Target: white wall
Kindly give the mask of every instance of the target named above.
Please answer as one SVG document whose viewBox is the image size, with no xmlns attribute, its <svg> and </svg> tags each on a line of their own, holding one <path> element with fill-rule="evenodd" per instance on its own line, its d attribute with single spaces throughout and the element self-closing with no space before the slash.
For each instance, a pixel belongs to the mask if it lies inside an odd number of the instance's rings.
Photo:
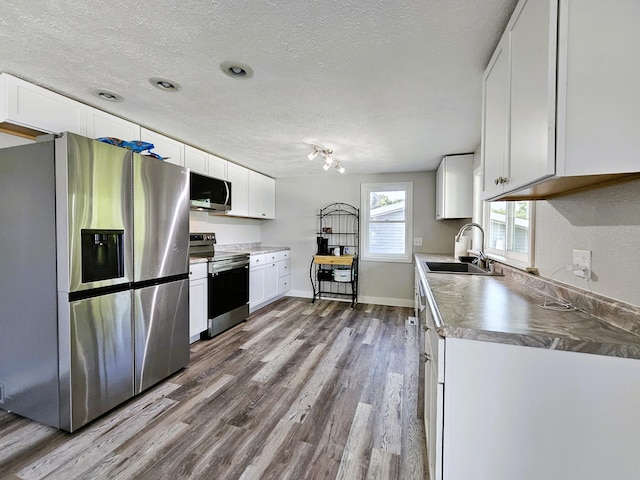
<svg viewBox="0 0 640 480">
<path fill-rule="evenodd" d="M 593 292 L 640 307 L 640 256 L 638 252 L 640 244 L 640 180 L 628 183 L 561 197 L 545 201 L 536 201 L 536 222 L 535 263 L 543 276 L 549 277 L 557 270 L 571 263 L 573 248 L 592 250 L 593 277 L 590 284 Z M 586 280 L 575 276 L 565 269 L 554 274 L 554 279 L 588 290 L 589 286 Z"/>
<path fill-rule="evenodd" d="M 212 215 L 207 212 L 195 211 L 190 211 L 190 232 L 194 233 L 205 232 L 215 232 L 218 245 L 252 243 L 257 243 L 261 242 L 261 223 L 267 221 L 263 220 L 229 217 L 218 215 Z"/>
<path fill-rule="evenodd" d="M 262 244 L 291 246 L 291 286 L 293 295 L 312 297 L 309 270 L 312 257 L 316 252 L 317 214 L 320 208 L 335 202 L 344 202 L 360 208 L 360 183 L 413 181 L 414 203 L 413 236 L 423 238 L 423 247 L 414 247 L 414 252 L 429 253 L 453 253 L 454 236 L 465 221 L 459 220 L 435 221 L 435 172 L 415 172 L 400 174 L 356 175 L 342 175 L 330 173 L 317 176 L 276 179 L 276 219 L 262 223 Z M 413 306 L 413 265 L 409 263 L 367 262 L 361 261 L 359 269 L 359 302 Z"/>
</svg>

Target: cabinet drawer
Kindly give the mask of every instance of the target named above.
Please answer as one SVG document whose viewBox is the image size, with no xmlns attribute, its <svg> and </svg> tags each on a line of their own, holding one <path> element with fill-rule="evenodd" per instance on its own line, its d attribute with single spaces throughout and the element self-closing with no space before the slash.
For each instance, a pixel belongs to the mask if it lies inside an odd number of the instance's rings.
<svg viewBox="0 0 640 480">
<path fill-rule="evenodd" d="M 265 254 L 264 254 L 266 263 L 267 262 L 276 262 L 280 260 L 279 257 L 279 252 L 270 252 Z"/>
<path fill-rule="evenodd" d="M 197 263 L 189 265 L 189 279 L 192 280 L 199 279 L 207 277 L 208 269 L 208 265 L 205 261 L 204 263 Z"/>
<path fill-rule="evenodd" d="M 279 278 L 278 287 L 278 294 L 284 293 L 290 289 L 290 275 L 287 275 Z"/>
<path fill-rule="evenodd" d="M 290 251 L 288 250 L 283 250 L 276 252 L 276 261 L 281 261 L 286 260 L 290 258 Z"/>
<path fill-rule="evenodd" d="M 290 260 L 284 260 L 277 263 L 278 267 L 278 276 L 281 277 L 286 276 L 290 274 Z"/>
<path fill-rule="evenodd" d="M 254 254 L 250 255 L 250 266 L 252 267 L 257 266 L 261 266 L 267 263 L 268 259 L 267 258 L 267 254 Z"/>
</svg>

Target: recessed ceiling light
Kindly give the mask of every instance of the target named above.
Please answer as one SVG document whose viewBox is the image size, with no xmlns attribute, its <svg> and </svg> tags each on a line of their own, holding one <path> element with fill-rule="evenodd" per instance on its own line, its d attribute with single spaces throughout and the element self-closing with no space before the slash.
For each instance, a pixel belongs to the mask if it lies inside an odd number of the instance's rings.
<svg viewBox="0 0 640 480">
<path fill-rule="evenodd" d="M 120 102 L 124 100 L 122 96 L 114 92 L 104 89 L 92 89 L 91 93 L 101 99 L 113 102 Z"/>
<path fill-rule="evenodd" d="M 171 92 L 175 92 L 181 89 L 181 86 L 176 82 L 172 80 L 162 77 L 153 77 L 149 79 L 150 83 L 157 88 L 163 91 Z"/>
<path fill-rule="evenodd" d="M 220 64 L 220 69 L 226 74 L 232 77 L 237 78 L 249 78 L 253 76 L 253 71 L 251 67 L 246 64 L 239 62 L 225 61 Z"/>
</svg>

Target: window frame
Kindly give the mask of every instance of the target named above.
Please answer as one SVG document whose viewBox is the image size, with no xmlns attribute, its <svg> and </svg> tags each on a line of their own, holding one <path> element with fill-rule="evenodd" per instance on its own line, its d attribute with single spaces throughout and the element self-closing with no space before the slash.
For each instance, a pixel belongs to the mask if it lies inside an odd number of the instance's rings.
<svg viewBox="0 0 640 480">
<path fill-rule="evenodd" d="M 361 183 L 361 207 L 360 211 L 361 215 L 361 259 L 367 261 L 389 262 L 400 263 L 411 263 L 413 260 L 412 241 L 413 221 L 413 182 L 385 182 L 381 183 Z M 371 192 L 395 192 L 399 191 L 405 191 L 405 217 L 403 222 L 397 221 L 393 221 L 393 223 L 404 223 L 405 227 L 404 254 L 385 254 L 371 253 L 369 250 L 369 227 L 371 223 L 389 223 L 389 220 L 382 222 L 370 222 L 370 215 L 369 196 Z"/>
<path fill-rule="evenodd" d="M 528 201 L 529 205 L 529 215 L 528 242 L 528 252 L 525 254 L 507 250 L 509 243 L 509 238 L 505 242 L 505 249 L 501 250 L 488 247 L 491 232 L 490 227 L 490 204 L 494 202 L 487 201 L 483 201 L 483 220 L 482 224 L 487 238 L 485 240 L 485 254 L 491 259 L 519 268 L 524 269 L 534 266 L 535 226 L 535 201 Z M 507 209 L 505 224 L 509 224 L 514 218 Z M 508 203 L 513 203 L 508 200 L 504 200 Z M 495 202 L 500 202 L 500 199 Z"/>
</svg>

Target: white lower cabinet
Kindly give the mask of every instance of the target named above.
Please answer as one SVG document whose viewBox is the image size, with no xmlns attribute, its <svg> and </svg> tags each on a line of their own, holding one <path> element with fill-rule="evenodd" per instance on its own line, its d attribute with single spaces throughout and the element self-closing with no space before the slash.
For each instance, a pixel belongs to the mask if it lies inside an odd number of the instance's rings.
<svg viewBox="0 0 640 480">
<path fill-rule="evenodd" d="M 640 468 L 640 460 L 638 456 L 640 423 L 637 407 L 640 403 L 640 360 L 454 338 L 441 338 L 430 329 L 426 337 L 433 339 L 434 333 L 442 347 L 444 357 L 440 358 L 437 353 L 427 361 L 425 380 L 425 411 L 430 473 L 432 480 L 466 480 L 470 479 L 495 480 L 565 480 L 571 478 L 598 480 L 605 478 L 636 479 Z"/>
<path fill-rule="evenodd" d="M 207 311 L 208 305 L 207 276 L 207 263 L 190 264 L 189 287 L 189 330 L 190 342 L 194 342 L 200 338 L 200 333 L 207 329 Z"/>
<path fill-rule="evenodd" d="M 265 257 L 263 253 L 259 255 L 251 255 L 250 260 L 249 285 L 249 295 L 250 311 L 257 309 L 257 305 L 261 304 L 265 298 Z"/>
<path fill-rule="evenodd" d="M 282 297 L 290 288 L 289 282 L 290 276 L 289 271 L 290 267 L 290 250 L 282 250 L 263 254 L 252 254 L 250 260 L 250 277 L 249 286 L 250 312 L 253 312 Z"/>
</svg>

